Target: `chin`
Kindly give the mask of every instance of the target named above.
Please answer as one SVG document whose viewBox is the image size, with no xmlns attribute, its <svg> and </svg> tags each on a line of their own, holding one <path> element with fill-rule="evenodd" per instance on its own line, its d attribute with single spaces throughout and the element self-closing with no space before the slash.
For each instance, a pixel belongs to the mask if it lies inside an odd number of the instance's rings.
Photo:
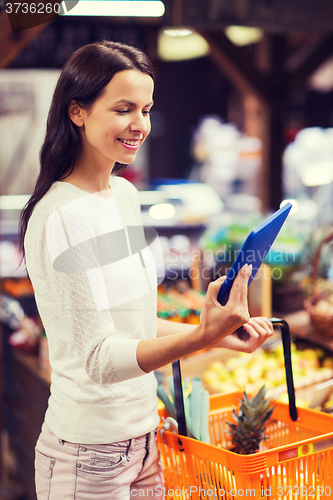
<svg viewBox="0 0 333 500">
<path fill-rule="evenodd" d="M 117 163 L 128 165 L 132 164 L 136 158 L 136 156 L 129 158 L 124 158 L 116 160 Z"/>
</svg>

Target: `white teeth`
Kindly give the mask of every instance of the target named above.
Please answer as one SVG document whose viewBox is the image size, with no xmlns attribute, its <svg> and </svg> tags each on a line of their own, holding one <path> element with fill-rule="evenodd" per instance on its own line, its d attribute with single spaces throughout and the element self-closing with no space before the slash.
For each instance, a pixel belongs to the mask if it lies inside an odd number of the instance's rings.
<svg viewBox="0 0 333 500">
<path fill-rule="evenodd" d="M 126 140 L 120 139 L 119 138 L 120 142 L 133 146 L 135 146 L 139 144 L 139 141 L 138 140 L 132 141 L 134 140 Z"/>
</svg>

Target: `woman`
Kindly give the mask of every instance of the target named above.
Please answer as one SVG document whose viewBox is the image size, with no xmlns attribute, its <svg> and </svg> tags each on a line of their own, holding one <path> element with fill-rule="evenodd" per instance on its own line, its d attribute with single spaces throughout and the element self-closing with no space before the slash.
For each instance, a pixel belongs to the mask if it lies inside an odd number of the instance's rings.
<svg viewBox="0 0 333 500">
<path fill-rule="evenodd" d="M 156 265 L 149 249 L 143 245 L 138 192 L 132 184 L 115 174 L 133 161 L 139 148 L 150 132 L 149 112 L 153 104 L 154 75 L 151 63 L 141 51 L 123 44 L 104 41 L 83 46 L 73 54 L 65 65 L 57 83 L 48 117 L 46 136 L 41 152 L 41 168 L 34 192 L 21 216 L 21 247 L 34 289 L 37 305 L 48 339 L 52 372 L 51 393 L 41 433 L 36 446 L 36 486 L 38 499 L 115 500 L 127 497 L 161 498 L 163 494 L 162 477 L 155 435 L 158 423 L 155 370 L 180 357 L 214 345 L 250 353 L 272 334 L 272 325 L 263 318 L 249 318 L 247 299 L 247 283 L 252 268 L 244 267 L 235 281 L 228 303 L 222 308 L 215 299 L 224 277 L 210 284 L 198 326 L 173 323 L 157 318 Z M 242 324 L 249 334 L 245 342 L 230 334 Z"/>
</svg>

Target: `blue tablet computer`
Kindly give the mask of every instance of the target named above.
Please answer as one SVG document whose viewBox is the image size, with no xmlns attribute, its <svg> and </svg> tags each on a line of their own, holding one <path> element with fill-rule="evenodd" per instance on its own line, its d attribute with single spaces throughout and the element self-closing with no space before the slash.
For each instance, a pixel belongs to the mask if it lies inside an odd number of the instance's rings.
<svg viewBox="0 0 333 500">
<path fill-rule="evenodd" d="M 292 205 L 288 201 L 282 208 L 278 210 L 268 218 L 258 225 L 249 235 L 244 243 L 227 275 L 226 279 L 221 286 L 217 299 L 221 305 L 225 305 L 228 300 L 230 291 L 234 280 L 241 268 L 246 264 L 252 264 L 252 272 L 247 285 L 250 285 L 277 236 L 285 221 L 291 209 Z"/>
</svg>

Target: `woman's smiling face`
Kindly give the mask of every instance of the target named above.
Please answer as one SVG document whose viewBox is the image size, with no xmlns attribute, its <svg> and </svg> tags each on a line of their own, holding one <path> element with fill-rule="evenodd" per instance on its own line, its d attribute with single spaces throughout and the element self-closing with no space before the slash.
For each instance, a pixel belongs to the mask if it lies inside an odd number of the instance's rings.
<svg viewBox="0 0 333 500">
<path fill-rule="evenodd" d="M 73 122 L 80 126 L 82 145 L 81 152 L 84 159 L 101 165 L 111 165 L 115 162 L 130 164 L 134 161 L 137 151 L 148 135 L 151 128 L 149 112 L 153 104 L 153 96 L 154 82 L 150 76 L 137 70 L 124 70 L 116 74 L 105 88 L 103 95 L 95 102 L 90 110 L 80 109 L 81 123 Z"/>
</svg>

